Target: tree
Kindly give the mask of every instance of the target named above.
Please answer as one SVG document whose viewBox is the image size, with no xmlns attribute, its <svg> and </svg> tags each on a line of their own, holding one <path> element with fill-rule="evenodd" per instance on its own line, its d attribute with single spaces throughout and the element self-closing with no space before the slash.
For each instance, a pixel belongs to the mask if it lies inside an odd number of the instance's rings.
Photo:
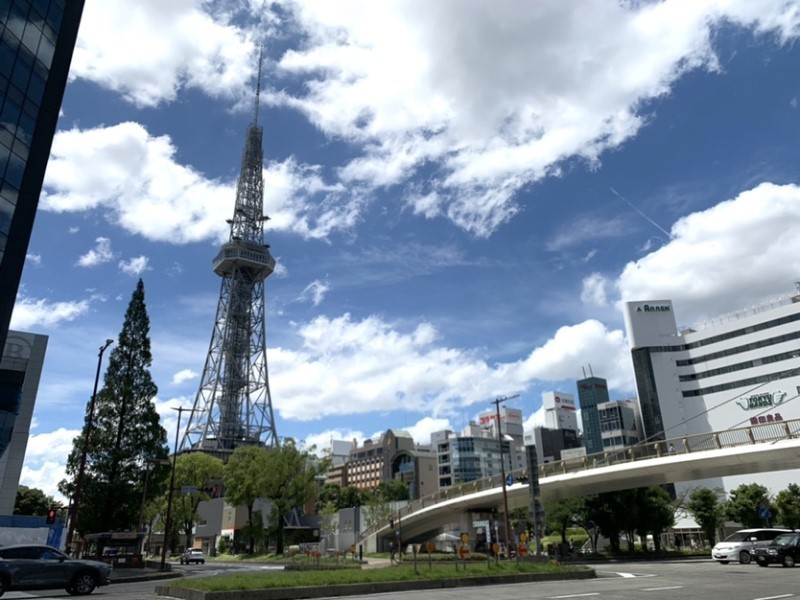
<svg viewBox="0 0 800 600">
<path fill-rule="evenodd" d="M 641 503 L 639 512 L 637 532 L 643 542 L 643 549 L 646 549 L 646 539 L 648 534 L 652 535 L 655 552 L 659 552 L 661 548 L 661 534 L 675 524 L 675 507 L 668 493 L 661 486 L 652 486 L 648 488 L 642 488 L 639 496 Z"/>
<path fill-rule="evenodd" d="M 266 485 L 265 479 L 268 470 L 271 466 L 269 458 L 270 451 L 260 446 L 240 446 L 234 450 L 225 466 L 223 478 L 225 486 L 225 496 L 227 501 L 234 506 L 245 506 L 248 514 L 248 527 L 247 531 L 250 543 L 249 548 L 250 552 L 254 551 L 255 539 L 254 529 L 255 525 L 254 504 L 259 498 L 263 497 Z"/>
<path fill-rule="evenodd" d="M 339 527 L 339 509 L 336 504 L 332 502 L 328 502 L 317 508 L 317 513 L 320 518 L 320 527 L 322 532 L 321 536 L 326 539 L 330 537 L 329 544 L 334 546 Z"/>
<path fill-rule="evenodd" d="M 150 326 L 145 302 L 144 285 L 140 278 L 131 298 L 117 343 L 112 349 L 102 388 L 97 394 L 93 428 L 91 432 L 80 508 L 77 517 L 77 530 L 82 533 L 130 529 L 136 529 L 146 472 L 150 467 L 149 460 L 168 458 L 167 434 L 162 426 L 153 401 L 158 391 L 149 371 L 152 361 L 149 333 Z M 59 483 L 59 490 L 66 496 L 73 494 L 88 423 L 88 406 L 87 419 L 81 434 L 74 439 L 66 470 L 68 477 Z M 158 465 L 149 474 L 149 484 L 158 489 L 168 476 L 169 467 Z"/>
<path fill-rule="evenodd" d="M 567 529 L 571 526 L 581 521 L 580 513 L 583 508 L 584 503 L 582 498 L 571 498 L 557 501 L 549 501 L 545 503 L 545 508 L 546 524 L 549 529 L 555 532 L 559 532 L 563 544 L 567 544 Z"/>
<path fill-rule="evenodd" d="M 612 552 L 620 552 L 620 534 L 633 529 L 630 524 L 632 519 L 632 510 L 627 497 L 620 492 L 608 492 L 585 497 L 586 514 L 589 519 L 593 521 L 608 540 Z"/>
<path fill-rule="evenodd" d="M 191 548 L 194 526 L 198 516 L 197 511 L 200 502 L 210 498 L 207 488 L 222 479 L 224 471 L 224 461 L 202 452 L 193 452 L 177 456 L 175 483 L 176 489 L 193 488 L 194 491 L 178 496 L 174 508 L 174 520 L 181 525 L 186 541 L 186 546 Z"/>
<path fill-rule="evenodd" d="M 398 480 L 392 480 L 388 481 L 382 482 L 378 485 L 377 491 L 386 502 L 399 501 L 405 501 L 410 499 L 410 493 L 408 484 Z"/>
<path fill-rule="evenodd" d="M 720 500 L 720 496 L 723 494 L 722 490 L 714 490 L 704 487 L 700 487 L 692 490 L 686 508 L 703 531 L 707 541 L 713 547 L 716 542 L 716 535 L 717 531 L 724 522 L 724 509 L 723 504 Z"/>
<path fill-rule="evenodd" d="M 32 488 L 22 485 L 18 485 L 13 513 L 14 515 L 43 516 L 47 514 L 49 509 L 54 504 L 53 497 L 45 495 L 43 491 L 37 488 Z"/>
<path fill-rule="evenodd" d="M 787 528 L 792 529 L 796 529 L 800 528 L 800 486 L 792 482 L 785 490 L 782 490 L 776 495 L 774 504 L 777 511 L 777 521 Z"/>
<path fill-rule="evenodd" d="M 283 551 L 284 529 L 284 517 L 293 509 L 300 508 L 317 497 L 318 486 L 315 479 L 329 467 L 326 460 L 316 461 L 309 453 L 298 448 L 294 440 L 287 437 L 282 444 L 268 450 L 267 459 L 267 467 L 264 473 L 264 498 L 272 503 L 271 521 L 276 533 L 276 553 L 280 555 Z"/>
<path fill-rule="evenodd" d="M 730 492 L 730 498 L 725 505 L 724 514 L 727 519 L 739 523 L 746 528 L 752 528 L 764 526 L 764 520 L 759 513 L 759 509 L 765 508 L 773 512 L 767 488 L 759 484 L 743 484 Z"/>
</svg>

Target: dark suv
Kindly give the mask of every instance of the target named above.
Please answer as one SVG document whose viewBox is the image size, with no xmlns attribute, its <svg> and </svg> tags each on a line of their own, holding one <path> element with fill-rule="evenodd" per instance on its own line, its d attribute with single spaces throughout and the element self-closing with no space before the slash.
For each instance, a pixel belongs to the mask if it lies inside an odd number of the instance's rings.
<svg viewBox="0 0 800 600">
<path fill-rule="evenodd" d="M 61 588 L 73 595 L 86 595 L 91 593 L 96 587 L 109 584 L 111 566 L 102 562 L 73 559 L 56 548 L 44 545 L 11 545 L 0 547 L 0 597 L 7 591 L 51 589 Z"/>
<path fill-rule="evenodd" d="M 772 564 L 780 564 L 785 567 L 794 567 L 800 558 L 800 532 L 794 532 L 781 535 L 777 537 L 767 546 L 754 548 L 753 552 L 754 558 L 759 566 L 766 567 Z"/>
</svg>

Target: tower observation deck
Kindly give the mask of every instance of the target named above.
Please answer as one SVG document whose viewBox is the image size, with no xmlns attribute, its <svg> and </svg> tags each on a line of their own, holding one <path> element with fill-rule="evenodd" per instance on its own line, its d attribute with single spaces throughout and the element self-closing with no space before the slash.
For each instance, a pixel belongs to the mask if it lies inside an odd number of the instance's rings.
<svg viewBox="0 0 800 600">
<path fill-rule="evenodd" d="M 269 218 L 263 215 L 263 129 L 258 123 L 261 65 L 260 56 L 254 118 L 248 128 L 236 192 L 236 200 L 232 219 L 227 221 L 230 226 L 229 238 L 212 262 L 213 270 L 222 280 L 216 316 L 199 389 L 178 451 L 204 451 L 224 459 L 239 445 L 274 445 L 277 441 L 268 376 L 266 351 L 264 281 L 274 270 L 275 262 L 264 239 L 264 222 Z"/>
</svg>

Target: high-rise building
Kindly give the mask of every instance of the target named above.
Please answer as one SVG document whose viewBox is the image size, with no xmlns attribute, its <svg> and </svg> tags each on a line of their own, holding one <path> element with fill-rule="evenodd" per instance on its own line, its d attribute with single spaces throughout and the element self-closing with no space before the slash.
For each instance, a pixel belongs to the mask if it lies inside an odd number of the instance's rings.
<svg viewBox="0 0 800 600">
<path fill-rule="evenodd" d="M 12 515 L 15 500 L 30 431 L 30 426 L 48 339 L 47 336 L 9 331 L 3 353 L 0 357 L 0 515 Z"/>
<path fill-rule="evenodd" d="M 542 393 L 543 404 L 545 415 L 545 427 L 550 429 L 569 430 L 578 431 L 577 413 L 575 400 L 573 395 L 565 392 L 550 391 Z"/>
<path fill-rule="evenodd" d="M 577 381 L 578 392 L 582 424 L 584 445 L 588 454 L 603 452 L 603 444 L 598 409 L 598 405 L 609 401 L 609 397 L 606 380 L 599 377 L 591 376 Z"/>
<path fill-rule="evenodd" d="M 349 458 L 345 466 L 345 478 L 347 485 L 362 489 L 376 489 L 381 483 L 396 480 L 408 484 L 410 497 L 414 499 L 435 492 L 437 484 L 435 468 L 435 456 L 428 447 L 418 447 L 409 433 L 404 430 L 390 430 L 385 432 L 377 442 L 369 439 L 361 446 L 354 445 L 350 452 Z"/>
<path fill-rule="evenodd" d="M 198 392 L 180 446 L 180 451 L 205 451 L 226 460 L 236 447 L 250 445 L 274 445 L 278 443 L 268 379 L 266 348 L 264 280 L 273 272 L 276 263 L 264 241 L 264 222 L 269 219 L 263 213 L 263 128 L 258 121 L 261 63 L 260 55 L 254 116 L 248 128 L 237 187 L 229 238 L 213 261 L 213 270 L 222 279 L 216 316 L 208 352 Z"/>
<path fill-rule="evenodd" d="M 0 4 L 0 348 L 4 347 L 38 204 L 85 0 L 3 0 Z"/>
<path fill-rule="evenodd" d="M 800 405 L 796 400 L 800 395 L 800 293 L 771 300 L 736 313 L 713 318 L 704 323 L 682 330 L 677 328 L 673 303 L 669 300 L 626 302 L 625 317 L 645 435 L 649 440 L 679 438 L 753 425 L 766 425 L 800 418 Z M 756 481 L 771 488 L 774 493 L 785 488 L 786 482 L 797 480 L 798 471 L 781 471 L 781 465 L 774 465 L 775 473 L 723 478 L 722 483 L 726 489 Z"/>
<path fill-rule="evenodd" d="M 601 430 L 601 434 L 604 450 L 615 450 L 635 445 L 642 441 L 643 437 L 640 424 L 639 407 L 635 399 L 627 399 L 606 402 L 597 405 L 598 414 Z"/>
<path fill-rule="evenodd" d="M 500 461 L 501 447 L 496 432 L 472 422 L 459 434 L 449 431 L 434 432 L 431 436 L 431 444 L 437 456 L 438 472 L 438 487 L 441 489 L 500 474 L 502 470 Z M 506 473 L 521 467 L 525 458 L 515 459 L 514 442 L 504 438 L 502 452 Z"/>
</svg>

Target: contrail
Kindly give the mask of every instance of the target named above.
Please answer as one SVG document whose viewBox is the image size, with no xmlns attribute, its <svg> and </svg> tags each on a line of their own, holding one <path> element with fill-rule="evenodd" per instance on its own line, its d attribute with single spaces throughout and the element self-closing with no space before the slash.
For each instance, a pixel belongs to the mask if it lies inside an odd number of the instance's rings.
<svg viewBox="0 0 800 600">
<path fill-rule="evenodd" d="M 671 240 L 673 237 L 671 233 L 667 231 L 642 211 L 637 207 L 630 202 L 623 196 L 614 189 L 613 187 L 609 186 L 610 191 L 624 202 L 646 220 L 664 234 Z"/>
</svg>

